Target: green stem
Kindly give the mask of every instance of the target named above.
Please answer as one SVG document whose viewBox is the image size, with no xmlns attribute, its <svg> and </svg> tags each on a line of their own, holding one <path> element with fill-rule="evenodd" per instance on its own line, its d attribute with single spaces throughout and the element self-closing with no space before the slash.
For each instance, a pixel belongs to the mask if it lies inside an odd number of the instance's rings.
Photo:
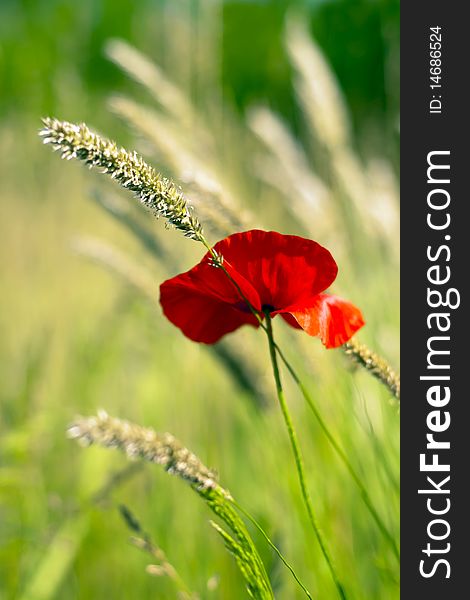
<svg viewBox="0 0 470 600">
<path fill-rule="evenodd" d="M 380 530 L 383 535 L 388 542 L 396 558 L 400 560 L 400 554 L 394 538 L 385 525 L 375 508 L 372 501 L 369 496 L 365 487 L 360 478 L 355 471 L 346 454 L 334 437 L 328 428 L 313 400 L 309 392 L 293 368 L 287 360 L 277 344 L 275 344 L 275 350 L 287 368 L 293 379 L 299 388 L 303 396 L 321 428 L 335 451 L 341 459 L 360 491 L 365 504 Z"/>
<path fill-rule="evenodd" d="M 342 600 L 346 600 L 346 596 L 344 588 L 337 575 L 324 540 L 319 528 L 313 509 L 309 492 L 307 487 L 303 459 L 297 437 L 292 420 L 285 398 L 282 386 L 276 353 L 276 348 L 273 335 L 271 319 L 269 311 L 266 311 L 266 326 L 269 344 L 270 357 L 271 359 L 276 386 L 277 393 L 283 416 L 288 432 L 294 456 L 303 499 L 305 504 L 310 522 L 324 557 L 326 561 L 339 594 Z"/>
<path fill-rule="evenodd" d="M 261 534 L 264 538 L 268 544 L 274 551 L 286 567 L 291 573 L 293 577 L 309 599 L 313 600 L 311 594 L 299 578 L 293 568 L 274 543 L 262 527 L 251 514 L 242 507 L 234 500 L 232 498 L 231 502 L 255 527 Z"/>
</svg>

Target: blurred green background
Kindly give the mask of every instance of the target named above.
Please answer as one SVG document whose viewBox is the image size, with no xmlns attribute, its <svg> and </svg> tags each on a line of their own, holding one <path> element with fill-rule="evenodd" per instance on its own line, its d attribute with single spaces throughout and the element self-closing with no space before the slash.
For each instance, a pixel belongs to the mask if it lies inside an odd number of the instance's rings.
<svg viewBox="0 0 470 600">
<path fill-rule="evenodd" d="M 124 457 L 99 448 L 83 449 L 65 437 L 66 427 L 77 414 L 93 414 L 98 408 L 161 431 L 170 431 L 219 473 L 222 482 L 271 534 L 316 598 L 336 598 L 330 575 L 307 526 L 287 438 L 276 402 L 264 338 L 259 332 L 240 330 L 215 352 L 187 341 L 162 316 L 157 300 L 159 282 L 194 265 L 202 250 L 145 214 L 110 182 L 76 164 L 61 162 L 37 137 L 41 116 L 84 122 L 129 148 L 136 148 L 159 169 L 179 181 L 207 222 L 212 241 L 246 224 L 314 238 L 332 250 L 341 271 L 334 289 L 362 308 L 367 324 L 359 338 L 398 365 L 398 198 L 399 2 L 395 0 L 260 2 L 88 0 L 0 0 L 0 597 L 25 600 L 111 598 L 177 598 L 173 582 L 144 572 L 150 559 L 128 543 L 129 534 L 115 507 L 128 505 L 190 586 L 203 598 L 244 599 L 243 579 L 208 523 L 209 511 L 188 487 L 156 468 L 147 468 L 116 486 L 98 503 L 91 499 L 126 462 Z M 385 390 L 367 374 L 353 370 L 340 351 L 325 351 L 319 342 L 275 322 L 278 337 L 303 375 L 324 416 L 362 477 L 377 510 L 398 537 L 398 415 Z M 305 456 L 314 507 L 351 598 L 398 599 L 397 564 L 362 503 L 360 495 L 294 387 L 286 386 Z M 261 539 L 254 535 L 279 599 L 303 597 L 290 577 Z M 130 47 L 108 43 L 117 38 L 133 46 L 157 65 L 183 105 L 167 103 L 140 62 L 133 72 Z M 222 188 L 221 197 L 232 217 L 213 207 L 207 176 Z M 160 251 L 142 243 L 142 229 L 158 243 Z M 129 223 L 139 223 L 140 236 L 130 230 Z"/>
</svg>

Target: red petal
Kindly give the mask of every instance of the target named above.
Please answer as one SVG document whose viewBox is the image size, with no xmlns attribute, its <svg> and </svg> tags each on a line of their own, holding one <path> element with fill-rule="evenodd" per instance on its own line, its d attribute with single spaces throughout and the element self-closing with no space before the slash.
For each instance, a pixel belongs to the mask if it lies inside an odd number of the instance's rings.
<svg viewBox="0 0 470 600">
<path fill-rule="evenodd" d="M 243 302 L 237 289 L 222 270 L 210 264 L 208 260 L 204 260 L 191 270 L 166 281 L 160 287 L 160 302 L 165 316 L 189 338 L 194 341 L 210 344 L 214 343 L 224 335 L 245 324 L 258 326 L 258 322 Z M 261 308 L 258 295 L 251 285 L 236 274 L 231 274 L 236 276 L 237 284 L 241 289 L 245 297 L 257 308 Z"/>
<path fill-rule="evenodd" d="M 281 316 L 290 326 L 296 329 L 302 329 L 302 328 L 294 317 L 289 313 L 280 313 Z M 278 314 L 280 314 L 279 313 L 275 313 Z"/>
<path fill-rule="evenodd" d="M 337 266 L 329 251 L 314 241 L 291 235 L 283 235 L 272 231 L 253 230 L 235 234 L 216 244 L 214 248 L 228 262 L 230 266 L 256 289 L 263 305 L 268 305 L 278 310 L 289 306 L 311 304 L 315 296 L 326 289 L 335 279 L 337 272 Z"/>
<path fill-rule="evenodd" d="M 307 308 L 298 308 L 288 309 L 287 313 L 293 316 L 302 329 L 303 329 L 310 335 L 319 337 L 327 348 L 334 348 L 343 344 L 351 338 L 365 323 L 360 310 L 352 304 L 336 296 L 324 294 L 319 294 L 316 298 L 314 303 Z M 288 317 L 285 321 L 290 322 Z"/>
</svg>

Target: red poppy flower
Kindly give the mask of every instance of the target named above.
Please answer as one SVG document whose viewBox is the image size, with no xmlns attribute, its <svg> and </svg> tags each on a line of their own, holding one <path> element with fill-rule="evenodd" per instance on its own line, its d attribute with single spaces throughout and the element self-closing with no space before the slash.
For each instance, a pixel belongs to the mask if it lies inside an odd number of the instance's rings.
<svg viewBox="0 0 470 600">
<path fill-rule="evenodd" d="M 283 235 L 272 231 L 253 230 L 229 236 L 215 245 L 214 250 L 225 259 L 223 265 L 240 289 L 244 297 L 263 319 L 266 309 L 273 316 L 280 314 L 291 326 L 305 330 L 310 335 L 319 337 L 327 348 L 337 347 L 346 342 L 364 323 L 361 313 L 355 306 L 339 297 L 322 293 L 336 278 L 337 266 L 330 252 L 316 242 L 292 235 Z M 160 287 L 160 300 L 165 316 L 189 338 L 195 341 L 210 344 L 214 343 L 226 334 L 245 324 L 258 327 L 259 323 L 236 287 L 223 270 L 214 266 L 212 256 L 208 252 L 199 263 L 189 271 L 166 281 Z"/>
</svg>

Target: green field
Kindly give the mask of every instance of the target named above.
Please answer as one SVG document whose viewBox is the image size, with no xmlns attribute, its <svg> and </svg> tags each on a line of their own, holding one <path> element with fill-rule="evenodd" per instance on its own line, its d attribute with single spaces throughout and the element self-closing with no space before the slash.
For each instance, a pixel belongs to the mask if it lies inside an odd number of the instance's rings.
<svg viewBox="0 0 470 600">
<path fill-rule="evenodd" d="M 197 212 L 212 243 L 235 231 L 257 227 L 311 238 L 330 249 L 340 268 L 332 290 L 359 305 L 367 322 L 356 338 L 399 367 L 398 93 L 398 4 L 395 0 L 319 2 L 112 1 L 4 1 L 0 3 L 0 284 L 0 600 L 184 598 L 174 580 L 147 566 L 159 561 L 134 546 L 118 507 L 129 509 L 194 594 L 201 598 L 236 600 L 247 597 L 242 574 L 209 521 L 214 515 L 187 484 L 155 465 L 131 463 L 119 452 L 98 447 L 82 448 L 65 435 L 77 415 L 94 415 L 98 410 L 173 435 L 219 474 L 220 482 L 264 528 L 316 600 L 339 598 L 327 566 L 307 521 L 289 441 L 277 401 L 265 335 L 250 328 L 239 329 L 215 349 L 190 342 L 163 317 L 158 301 L 159 284 L 199 262 L 204 249 L 144 211 L 136 200 L 105 176 L 53 154 L 36 135 L 45 116 L 80 122 L 140 153 L 161 172 L 178 182 Z M 399 410 L 388 389 L 338 350 L 325 350 L 319 340 L 289 327 L 279 318 L 273 322 L 277 341 L 302 378 L 330 431 L 345 453 L 395 542 L 399 543 Z M 350 600 L 399 598 L 398 561 L 363 501 L 358 488 L 285 369 L 281 373 L 303 453 L 310 493 L 321 529 Z M 277 599 L 306 598 L 303 592 L 259 533 L 248 524 Z"/>
</svg>

